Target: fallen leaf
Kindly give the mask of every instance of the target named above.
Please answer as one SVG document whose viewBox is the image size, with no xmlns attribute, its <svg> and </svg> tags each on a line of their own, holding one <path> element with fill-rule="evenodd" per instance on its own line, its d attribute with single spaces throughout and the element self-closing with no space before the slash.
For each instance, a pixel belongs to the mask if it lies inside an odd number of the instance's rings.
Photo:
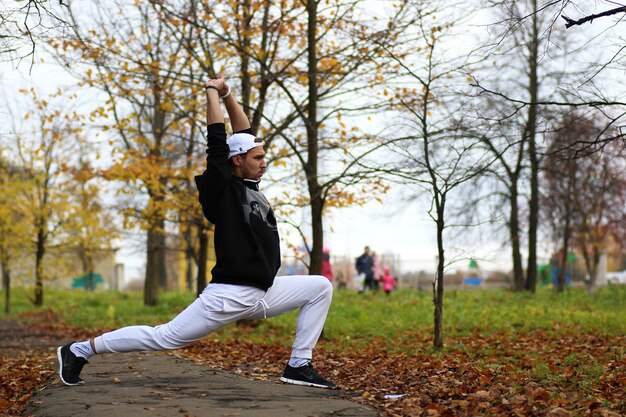
<svg viewBox="0 0 626 417">
<path fill-rule="evenodd" d="M 483 398 L 489 397 L 489 392 L 484 390 L 480 390 L 475 393 L 476 396 Z"/>
<path fill-rule="evenodd" d="M 567 417 L 571 415 L 571 413 L 566 410 L 565 409 L 560 407 L 555 407 L 557 408 L 552 409 L 548 414 L 549 417 Z"/>
</svg>

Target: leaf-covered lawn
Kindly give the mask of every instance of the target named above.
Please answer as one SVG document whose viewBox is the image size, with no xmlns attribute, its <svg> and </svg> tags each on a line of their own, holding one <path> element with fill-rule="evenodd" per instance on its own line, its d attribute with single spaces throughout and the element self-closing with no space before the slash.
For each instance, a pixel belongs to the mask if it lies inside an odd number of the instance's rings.
<svg viewBox="0 0 626 417">
<path fill-rule="evenodd" d="M 51 377 L 55 372 L 50 367 L 45 365 L 45 354 L 30 351 L 14 356 L 0 355 L 0 415 L 5 416 L 21 415 L 27 402 Z"/>
<path fill-rule="evenodd" d="M 21 316 L 29 324 L 25 325 L 12 321 L 0 321 L 0 416 L 22 416 L 30 399 L 51 380 L 57 376 L 55 347 L 69 338 L 86 338 L 89 330 L 72 327 L 61 321 L 57 315 L 48 309 L 38 313 L 27 313 Z"/>
<path fill-rule="evenodd" d="M 412 353 L 388 353 L 386 348 L 392 341 L 383 339 L 371 341 L 366 346 L 342 353 L 330 348 L 326 342 L 321 341 L 315 352 L 315 366 L 324 375 L 334 380 L 353 400 L 373 406 L 390 416 L 446 416 L 481 415 L 618 416 L 626 414 L 626 338 L 622 336 L 563 334 L 539 330 L 526 334 L 499 333 L 485 338 L 477 334 L 460 338 L 442 352 L 433 352 L 426 347 L 431 344 L 421 335 L 413 335 L 421 348 Z M 231 341 L 215 341 L 208 338 L 175 353 L 180 356 L 207 366 L 223 368 L 252 378 L 276 380 L 282 372 L 290 349 L 282 343 L 267 344 Z M 8 354 L 0 353 L 0 415 L 21 415 L 30 397 L 57 373 L 47 351 L 27 350 Z M 69 334 L 80 335 L 84 330 L 70 328 L 57 322 L 56 328 L 46 328 L 48 338 L 58 332 L 58 338 L 67 338 Z M 41 326 L 29 326 L 28 331 L 41 331 Z"/>
<path fill-rule="evenodd" d="M 325 342 L 320 343 L 315 353 L 314 364 L 322 374 L 334 380 L 342 389 L 354 394 L 355 400 L 377 408 L 391 416 L 461 416 L 466 415 L 527 416 L 547 415 L 552 416 L 618 416 L 626 414 L 626 392 L 625 337 L 570 334 L 555 335 L 544 331 L 513 335 L 502 333 L 485 338 L 477 334 L 458 339 L 456 345 L 438 353 L 422 349 L 410 354 L 388 354 L 384 348 L 389 344 L 388 340 L 373 341 L 363 348 L 347 353 L 340 353 L 325 348 Z M 205 340 L 179 352 L 180 356 L 189 358 L 199 363 L 231 370 L 254 378 L 275 379 L 280 376 L 290 349 L 277 343 L 270 345 L 213 341 Z"/>
<path fill-rule="evenodd" d="M 559 296 L 543 290 L 532 296 L 505 292 L 449 292 L 445 311 L 444 350 L 432 351 L 431 302 L 429 294 L 409 291 L 395 293 L 391 296 L 337 292 L 326 325 L 326 339 L 320 342 L 314 353 L 314 364 L 321 373 L 336 382 L 342 389 L 338 394 L 378 408 L 384 416 L 463 416 L 480 415 L 503 416 L 626 416 L 626 288 L 606 288 L 593 294 L 573 290 Z M 108 329 L 134 323 L 155 324 L 166 321 L 186 306 L 194 296 L 189 294 L 164 294 L 158 307 L 142 307 L 140 294 L 130 294 L 57 292 L 48 297 L 48 310 L 33 312 L 22 298 L 17 297 L 20 314 L 11 317 L 29 326 L 0 331 L 0 415 L 23 415 L 28 400 L 52 378 L 57 378 L 53 346 L 69 339 L 84 340 Z M 197 343 L 173 353 L 205 365 L 226 369 L 254 378 L 278 380 L 288 359 L 295 326 L 296 312 L 248 326 L 229 326 Z"/>
</svg>

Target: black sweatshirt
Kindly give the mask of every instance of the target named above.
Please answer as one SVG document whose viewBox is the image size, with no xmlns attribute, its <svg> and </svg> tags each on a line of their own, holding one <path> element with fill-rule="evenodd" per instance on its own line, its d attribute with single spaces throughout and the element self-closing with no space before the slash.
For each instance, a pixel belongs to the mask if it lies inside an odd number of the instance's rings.
<svg viewBox="0 0 626 417">
<path fill-rule="evenodd" d="M 280 266 L 280 245 L 275 216 L 266 198 L 259 190 L 257 181 L 243 179 L 233 175 L 231 164 L 228 158 L 229 148 L 226 142 L 225 124 L 215 123 L 207 127 L 207 168 L 203 174 L 195 177 L 196 184 L 199 191 L 199 198 L 205 217 L 215 225 L 214 244 L 216 255 L 216 264 L 212 271 L 212 282 L 252 286 L 265 290 L 271 286 Z M 238 133 L 252 133 L 249 129 Z"/>
</svg>

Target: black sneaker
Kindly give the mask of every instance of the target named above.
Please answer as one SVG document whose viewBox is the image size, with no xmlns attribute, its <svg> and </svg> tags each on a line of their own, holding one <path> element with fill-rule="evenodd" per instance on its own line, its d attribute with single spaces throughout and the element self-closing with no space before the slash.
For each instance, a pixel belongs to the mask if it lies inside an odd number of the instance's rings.
<svg viewBox="0 0 626 417">
<path fill-rule="evenodd" d="M 287 365 L 284 371 L 283 375 L 280 379 L 283 383 L 324 388 L 333 389 L 337 388 L 336 384 L 323 378 L 318 374 L 309 362 L 307 365 L 295 368 Z"/>
<path fill-rule="evenodd" d="M 83 384 L 84 382 L 79 376 L 83 366 L 88 362 L 85 358 L 78 357 L 70 350 L 70 346 L 75 342 L 71 342 L 57 349 L 57 355 L 60 367 L 59 372 L 60 378 L 63 383 L 70 386 L 79 385 Z"/>
</svg>

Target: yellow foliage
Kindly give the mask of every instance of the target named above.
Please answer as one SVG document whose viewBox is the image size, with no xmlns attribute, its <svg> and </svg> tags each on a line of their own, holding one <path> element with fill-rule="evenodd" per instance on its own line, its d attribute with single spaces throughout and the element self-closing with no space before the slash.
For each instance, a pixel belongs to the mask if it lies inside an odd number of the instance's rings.
<svg viewBox="0 0 626 417">
<path fill-rule="evenodd" d="M 167 102 L 165 102 L 161 103 L 160 108 L 162 110 L 166 112 L 173 112 L 174 108 L 174 103 L 173 103 L 169 101 Z"/>
<path fill-rule="evenodd" d="M 287 167 L 287 164 L 285 160 L 281 159 L 277 159 L 273 161 L 273 165 L 277 167 Z"/>
<path fill-rule="evenodd" d="M 324 70 L 328 70 L 333 69 L 336 67 L 340 67 L 340 64 L 338 60 L 334 57 L 328 57 L 320 60 L 319 63 L 320 69 Z"/>
<path fill-rule="evenodd" d="M 302 72 L 298 75 L 297 80 L 298 82 L 306 85 L 308 82 L 308 74 L 304 72 Z"/>
</svg>

